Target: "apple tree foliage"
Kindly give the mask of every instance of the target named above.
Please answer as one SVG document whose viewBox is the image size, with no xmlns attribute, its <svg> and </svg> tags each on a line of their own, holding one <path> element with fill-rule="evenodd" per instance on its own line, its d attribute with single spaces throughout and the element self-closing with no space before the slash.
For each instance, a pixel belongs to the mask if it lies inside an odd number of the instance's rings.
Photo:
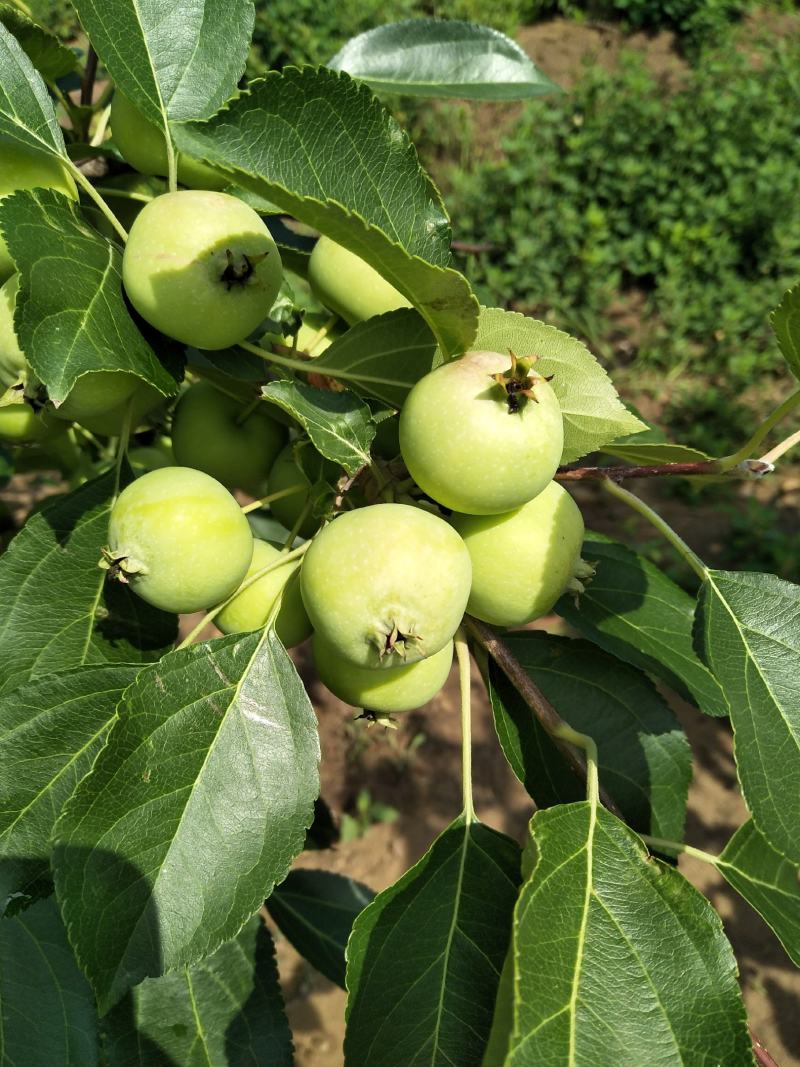
<svg viewBox="0 0 800 1067">
<path fill-rule="evenodd" d="M 56 406 L 84 374 L 122 371 L 137 377 L 163 399 L 176 396 L 186 367 L 237 395 L 249 390 L 294 423 L 340 474 L 339 491 L 371 464 L 382 429 L 423 374 L 468 349 L 536 353 L 562 405 L 565 436 L 559 479 L 593 478 L 653 522 L 694 569 L 695 589 L 687 593 L 630 547 L 589 532 L 582 554 L 596 564 L 595 580 L 577 603 L 565 596 L 556 609 L 580 637 L 497 632 L 468 618 L 464 627 L 490 696 L 499 747 L 537 807 L 522 846 L 477 819 L 466 779 L 464 808 L 397 883 L 378 893 L 346 877 L 292 863 L 317 837 L 320 819 L 317 721 L 305 687 L 273 628 L 177 646 L 177 618 L 146 604 L 97 568 L 115 492 L 134 473 L 90 432 L 0 454 L 0 475 L 63 463 L 72 487 L 31 514 L 0 560 L 0 1065 L 290 1065 L 293 1052 L 266 915 L 321 973 L 347 990 L 346 1067 L 542 1067 L 743 1066 L 755 1062 L 734 959 L 719 916 L 669 859 L 686 850 L 703 856 L 768 923 L 792 960 L 800 964 L 800 587 L 767 574 L 713 571 L 620 482 L 637 473 L 732 479 L 768 475 L 782 448 L 758 459 L 761 442 L 798 401 L 794 392 L 732 457 L 710 457 L 660 439 L 623 405 L 603 368 L 582 342 L 530 317 L 480 304 L 451 259 L 452 228 L 442 198 L 382 99 L 384 92 L 510 102 L 558 91 L 511 40 L 480 26 L 432 19 L 386 26 L 351 40 L 324 68 L 287 68 L 245 85 L 242 79 L 254 19 L 251 0 L 74 0 L 92 50 L 67 50 L 13 4 L 0 8 L 0 144 L 60 162 L 79 187 L 79 203 L 52 189 L 25 189 L 0 200 L 0 228 L 21 277 L 14 326 L 40 386 Z M 341 331 L 308 370 L 278 347 L 203 353 L 160 336 L 137 317 L 123 296 L 121 228 L 100 226 L 121 195 L 124 162 L 103 131 L 112 86 L 118 87 L 177 153 L 210 166 L 271 225 L 287 267 L 302 279 L 314 230 L 359 255 L 411 305 Z M 662 687 L 733 725 L 738 782 L 750 816 L 716 857 L 683 840 L 692 751 Z M 790 371 L 800 377 L 800 288 L 784 295 L 771 320 Z M 285 287 L 264 332 L 290 330 L 294 295 Z M 314 506 L 329 506 L 325 492 L 314 485 Z"/>
</svg>

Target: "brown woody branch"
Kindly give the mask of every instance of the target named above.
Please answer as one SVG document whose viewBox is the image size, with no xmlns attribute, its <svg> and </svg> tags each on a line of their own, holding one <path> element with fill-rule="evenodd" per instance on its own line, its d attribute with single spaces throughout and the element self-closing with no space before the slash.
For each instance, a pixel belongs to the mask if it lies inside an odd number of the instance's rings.
<svg viewBox="0 0 800 1067">
<path fill-rule="evenodd" d="M 85 70 L 82 79 L 80 95 L 80 102 L 81 106 L 86 107 L 91 106 L 92 102 L 95 82 L 98 64 L 98 56 L 93 46 L 90 44 L 87 54 Z"/>
<path fill-rule="evenodd" d="M 763 1045 L 758 1037 L 751 1029 L 750 1034 L 752 1041 L 753 1054 L 759 1067 L 780 1067 L 766 1048 Z"/>
<path fill-rule="evenodd" d="M 586 760 L 582 753 L 566 743 L 557 736 L 559 729 L 568 726 L 530 677 L 504 642 L 485 624 L 469 616 L 465 620 L 467 628 L 512 683 L 542 726 L 563 754 L 576 773 L 585 780 L 587 776 Z M 605 807 L 619 818 L 625 820 L 617 805 L 601 785 L 599 791 L 600 798 Z"/>
<path fill-rule="evenodd" d="M 772 471 L 772 464 L 763 460 L 749 459 L 728 470 L 717 460 L 635 466 L 631 465 L 594 466 L 571 468 L 560 468 L 554 477 L 559 482 L 609 479 L 616 482 L 632 478 L 647 478 L 677 476 L 721 476 L 746 479 L 759 477 Z"/>
</svg>

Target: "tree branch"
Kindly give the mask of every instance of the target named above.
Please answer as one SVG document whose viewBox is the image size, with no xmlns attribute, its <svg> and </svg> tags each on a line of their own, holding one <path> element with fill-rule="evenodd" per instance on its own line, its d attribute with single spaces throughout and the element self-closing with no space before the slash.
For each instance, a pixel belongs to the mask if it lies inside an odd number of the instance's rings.
<svg viewBox="0 0 800 1067">
<path fill-rule="evenodd" d="M 464 621 L 467 628 L 512 683 L 542 726 L 580 777 L 587 781 L 587 765 L 584 755 L 558 737 L 559 731 L 569 727 L 533 681 L 510 650 L 488 626 L 468 615 Z M 598 796 L 606 808 L 623 821 L 622 812 L 601 785 Z"/>
<path fill-rule="evenodd" d="M 87 54 L 86 64 L 81 84 L 80 99 L 81 106 L 86 107 L 91 106 L 98 63 L 98 56 L 93 46 L 90 44 Z"/>
<path fill-rule="evenodd" d="M 765 460 L 747 459 L 728 471 L 721 468 L 718 460 L 634 466 L 619 465 L 615 466 L 568 467 L 560 468 L 554 478 L 561 482 L 605 479 L 616 482 L 631 478 L 646 478 L 676 476 L 711 476 L 750 479 L 759 478 L 773 470 L 773 465 Z"/>
<path fill-rule="evenodd" d="M 755 1033 L 750 1029 L 750 1035 L 752 1040 L 753 1052 L 756 1061 L 759 1067 L 780 1067 L 761 1042 Z"/>
</svg>

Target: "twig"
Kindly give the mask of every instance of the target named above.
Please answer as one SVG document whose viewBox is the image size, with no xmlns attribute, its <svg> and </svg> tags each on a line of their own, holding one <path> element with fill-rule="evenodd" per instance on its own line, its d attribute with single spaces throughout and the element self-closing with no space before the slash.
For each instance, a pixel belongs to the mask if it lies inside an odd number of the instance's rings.
<svg viewBox="0 0 800 1067">
<path fill-rule="evenodd" d="M 451 250 L 467 254 L 477 254 L 486 253 L 497 250 L 497 246 L 490 243 L 475 243 L 456 240 L 451 242 Z"/>
<path fill-rule="evenodd" d="M 471 710 L 471 681 L 469 649 L 463 628 L 459 628 L 455 636 L 455 650 L 458 667 L 460 691 L 460 700 L 462 735 L 462 777 L 463 809 L 466 822 L 471 824 L 475 819 L 475 812 L 473 800 L 472 769 Z"/>
<path fill-rule="evenodd" d="M 750 1033 L 752 1041 L 753 1053 L 759 1067 L 779 1067 L 776 1060 L 774 1059 L 751 1028 Z"/>
<path fill-rule="evenodd" d="M 93 46 L 90 44 L 87 54 L 86 64 L 81 84 L 80 99 L 81 106 L 86 107 L 91 106 L 95 81 L 97 72 L 98 60 L 98 56 Z"/>
<path fill-rule="evenodd" d="M 588 782 L 588 769 L 584 754 L 564 742 L 563 735 L 569 733 L 571 729 L 536 685 L 510 650 L 496 634 L 485 624 L 469 616 L 465 620 L 465 625 L 512 683 L 542 726 L 552 738 L 572 767 L 584 780 Z M 601 785 L 599 791 L 600 800 L 608 810 L 624 821 L 624 817 L 616 804 Z"/>
<path fill-rule="evenodd" d="M 718 460 L 712 460 L 654 465 L 628 466 L 624 465 L 612 466 L 598 466 L 571 468 L 560 468 L 554 476 L 557 481 L 609 480 L 617 482 L 631 478 L 647 478 L 677 476 L 718 476 L 748 479 L 758 478 L 772 471 L 772 464 L 765 459 L 747 459 L 729 470 L 721 468 Z"/>
</svg>

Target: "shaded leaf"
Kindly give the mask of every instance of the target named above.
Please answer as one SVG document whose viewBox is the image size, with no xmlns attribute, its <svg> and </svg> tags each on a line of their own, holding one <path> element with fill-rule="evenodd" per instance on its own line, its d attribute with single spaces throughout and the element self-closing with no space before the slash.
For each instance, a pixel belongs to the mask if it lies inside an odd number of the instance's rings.
<svg viewBox="0 0 800 1067">
<path fill-rule="evenodd" d="M 160 978 L 144 979 L 109 1014 L 103 1022 L 104 1045 L 109 1067 L 223 1067 L 292 1067 L 292 1039 L 285 1015 L 271 937 L 259 917 L 252 918 L 234 939 L 223 944 L 206 960 Z"/>
<path fill-rule="evenodd" d="M 0 1063 L 5 1067 L 17 1065 L 46 1065 L 50 1067 L 95 1067 L 99 1061 L 97 1022 L 91 990 L 75 964 L 55 902 L 51 898 L 36 903 L 19 916 L 0 920 Z"/>
<path fill-rule="evenodd" d="M 120 583 L 106 582 L 105 573 L 97 565 L 107 537 L 108 519 L 114 488 L 113 471 L 47 503 L 29 519 L 0 558 L 0 602 L 4 606 L 0 619 L 0 693 L 8 692 L 32 678 L 86 664 L 146 662 L 158 658 L 174 641 L 177 631 L 177 617 L 151 607 Z"/>
<path fill-rule="evenodd" d="M 370 461 L 370 446 L 375 434 L 375 427 L 370 410 L 364 402 L 351 392 L 330 392 L 300 383 L 281 380 L 271 382 L 262 389 L 263 396 L 295 418 L 305 429 L 318 452 L 353 475 Z"/>
<path fill-rule="evenodd" d="M 30 884 L 49 876 L 50 839 L 56 818 L 101 748 L 122 693 L 133 680 L 141 666 L 120 664 L 79 667 L 29 682 L 0 698 L 0 912 L 9 894 L 24 892 Z"/>
<path fill-rule="evenodd" d="M 374 899 L 374 892 L 354 879 L 326 871 L 302 868 L 292 871 L 267 901 L 267 909 L 281 931 L 301 955 L 326 977 L 345 989 L 345 950 L 355 917 Z"/>
<path fill-rule="evenodd" d="M 563 719 L 575 729 L 592 737 L 598 746 L 600 778 L 632 827 L 639 831 L 674 840 L 682 840 L 691 766 L 691 750 L 678 720 L 646 677 L 586 642 L 561 638 L 538 632 L 506 635 L 504 642 Z M 539 808 L 583 798 L 586 786 L 575 777 L 566 761 L 507 678 L 493 663 L 490 672 L 490 692 L 498 735 L 507 759 Z"/>
<path fill-rule="evenodd" d="M 700 593 L 696 635 L 704 656 L 726 695 L 734 732 L 734 751 L 741 790 L 757 825 L 773 847 L 796 864 L 800 863 L 800 790 L 796 787 L 800 779 L 800 674 L 796 668 L 800 653 L 800 587 L 768 574 L 709 571 Z"/>
<path fill-rule="evenodd" d="M 119 708 L 119 717 L 90 774 L 81 783 L 56 825 L 53 861 L 56 889 L 75 952 L 96 992 L 101 1010 L 108 1010 L 136 981 L 205 959 L 241 929 L 302 848 L 318 791 L 319 744 L 314 713 L 294 666 L 273 631 L 228 637 L 171 653 L 138 675 Z"/>
<path fill-rule="evenodd" d="M 694 649 L 693 630 L 696 601 L 648 560 L 621 544 L 594 532 L 588 532 L 581 555 L 596 565 L 596 574 L 576 604 L 573 597 L 563 596 L 555 610 L 586 637 L 613 655 L 657 676 L 710 716 L 727 716 L 729 710 L 720 686 Z"/>
<path fill-rule="evenodd" d="M 539 355 L 535 370 L 542 375 L 553 375 L 551 385 L 558 398 L 564 418 L 564 448 L 561 463 L 568 463 L 599 449 L 625 433 L 633 433 L 644 427 L 643 423 L 622 404 L 607 374 L 583 343 L 554 327 L 517 313 L 495 308 L 482 308 L 477 336 L 472 345 L 472 349 L 505 352 L 511 349 L 519 356 Z"/>
<path fill-rule="evenodd" d="M 349 990 L 345 1044 L 345 1067 L 406 1067 L 413 1062 L 464 1067 L 480 1064 L 489 1033 L 500 974 L 508 946 L 512 913 L 519 883 L 519 849 L 510 839 L 476 822 L 467 825 L 462 815 L 439 836 L 424 857 L 394 885 L 378 895 L 356 920 L 347 951 L 347 985 Z"/>
<path fill-rule="evenodd" d="M 778 306 L 770 315 L 770 321 L 778 341 L 779 347 L 790 369 L 796 378 L 800 378 L 800 285 L 797 285 L 784 294 Z"/>
<path fill-rule="evenodd" d="M 116 245 L 104 239 L 81 218 L 73 201 L 51 190 L 20 191 L 0 203 L 0 224 L 21 277 L 15 312 L 15 325 L 25 356 L 40 380 L 47 386 L 49 396 L 57 405 L 63 401 L 80 375 L 93 371 L 125 371 L 136 375 L 167 396 L 177 392 L 177 380 L 164 368 L 130 316 L 123 298 L 121 270 L 122 254 Z M 69 301 L 65 301 L 63 279 L 69 277 Z"/>
<path fill-rule="evenodd" d="M 584 802 L 535 813 L 530 828 L 539 859 L 519 898 L 514 925 L 516 1004 L 507 1067 L 613 1064 L 617 1067 L 683 1067 L 688 1064 L 724 1064 L 728 1067 L 749 1067 L 754 1062 L 734 957 L 713 907 L 674 869 L 649 858 L 635 834 L 605 810 Z"/>
<path fill-rule="evenodd" d="M 0 4 L 0 22 L 17 40 L 35 68 L 39 71 L 46 80 L 54 82 L 77 69 L 78 63 L 76 52 L 61 43 L 58 38 L 38 25 L 18 8 L 7 4 Z"/>
<path fill-rule="evenodd" d="M 772 848 L 751 818 L 736 831 L 717 860 L 717 868 L 733 888 L 760 914 L 773 930 L 795 965 L 800 967 L 800 875 L 797 868 Z"/>
<path fill-rule="evenodd" d="M 178 148 L 228 170 L 239 185 L 259 193 L 302 222 L 314 227 L 363 258 L 417 307 L 446 353 L 465 351 L 474 335 L 477 322 L 477 303 L 465 278 L 451 267 L 449 222 L 438 192 L 420 166 L 415 149 L 397 123 L 364 86 L 328 69 L 288 68 L 281 74 L 270 73 L 206 124 L 185 124 L 174 129 Z"/>
<path fill-rule="evenodd" d="M 417 312 L 411 309 L 402 309 L 371 318 L 352 327 L 314 360 L 312 370 L 323 374 L 336 371 L 335 376 L 359 391 L 375 397 L 396 408 L 400 408 L 413 385 L 441 361 L 437 354 L 437 346 L 429 327 Z"/>
<path fill-rule="evenodd" d="M 452 97 L 491 101 L 528 99 L 559 91 L 558 87 L 539 70 L 520 46 L 499 31 L 464 21 L 444 19 L 415 19 L 381 26 L 354 37 L 330 60 L 328 66 L 365 81 L 376 91 L 435 97 Z"/>
</svg>

